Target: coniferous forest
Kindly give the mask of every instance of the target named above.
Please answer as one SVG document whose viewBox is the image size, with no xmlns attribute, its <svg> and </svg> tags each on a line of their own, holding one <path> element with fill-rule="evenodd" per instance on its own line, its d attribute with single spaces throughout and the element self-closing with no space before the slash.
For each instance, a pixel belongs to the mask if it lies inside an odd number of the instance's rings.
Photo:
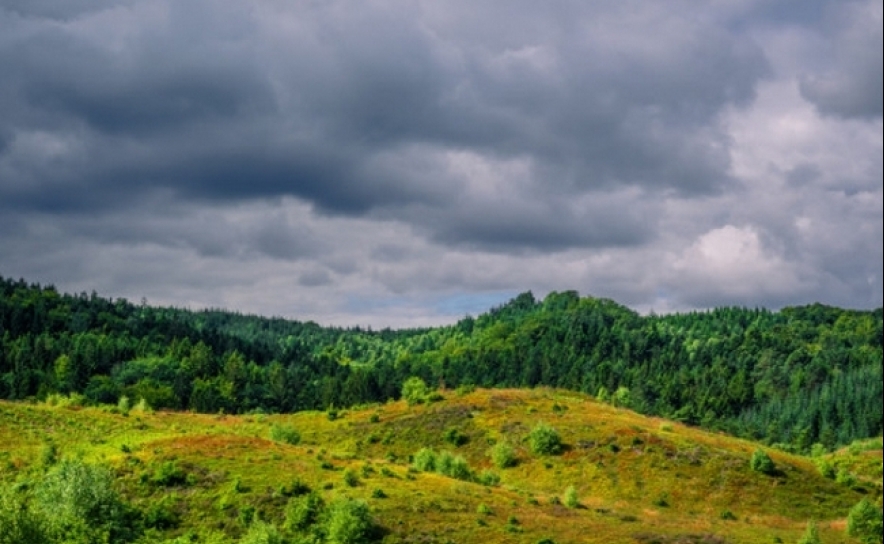
<svg viewBox="0 0 884 544">
<path fill-rule="evenodd" d="M 757 440 L 796 452 L 806 452 L 817 442 L 828 449 L 882 433 L 882 309 L 861 312 L 816 304 L 773 311 L 764 309 L 726 308 L 680 314 L 643 316 L 610 300 L 580 296 L 574 292 L 550 293 L 543 301 L 526 292 L 478 317 L 465 317 L 453 325 L 434 328 L 380 331 L 324 327 L 315 323 L 246 315 L 220 310 L 195 311 L 158 307 L 90 294 L 64 294 L 51 287 L 0 277 L 0 399 L 44 399 L 51 394 L 79 395 L 84 403 L 115 404 L 124 396 L 134 402 L 143 399 L 151 408 L 217 413 L 271 413 L 350 406 L 398 398 L 407 379 L 414 376 L 435 387 L 449 388 L 472 385 L 491 388 L 549 386 L 583 392 L 619 406 Z"/>
</svg>

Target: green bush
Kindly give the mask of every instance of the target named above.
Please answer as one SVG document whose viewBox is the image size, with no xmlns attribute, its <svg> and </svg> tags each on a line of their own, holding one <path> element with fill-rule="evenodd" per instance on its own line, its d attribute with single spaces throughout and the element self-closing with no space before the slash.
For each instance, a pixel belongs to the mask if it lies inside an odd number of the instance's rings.
<svg viewBox="0 0 884 544">
<path fill-rule="evenodd" d="M 884 516 L 882 516 L 882 510 L 871 503 L 868 499 L 864 498 L 851 509 L 848 516 L 847 531 L 848 535 L 859 539 L 864 544 L 878 544 L 884 541 L 882 534 L 884 531 Z"/>
<path fill-rule="evenodd" d="M 437 457 L 436 464 L 436 469 L 439 474 L 453 478 L 463 480 L 470 480 L 472 475 L 468 464 L 464 458 L 460 456 L 456 456 L 449 452 L 444 451 Z"/>
<path fill-rule="evenodd" d="M 50 540 L 41 517 L 34 513 L 26 504 L 23 497 L 17 495 L 10 490 L 0 488 L 0 544 L 43 544 Z"/>
<path fill-rule="evenodd" d="M 516 456 L 515 451 L 511 444 L 505 441 L 502 441 L 495 444 L 490 450 L 489 455 L 493 463 L 498 469 L 502 469 L 515 466 L 516 462 Z"/>
<path fill-rule="evenodd" d="M 285 527 L 290 530 L 299 531 L 306 529 L 317 522 L 324 507 L 324 502 L 319 494 L 315 491 L 311 491 L 305 495 L 293 498 L 288 501 L 285 510 Z"/>
<path fill-rule="evenodd" d="M 168 487 L 179 485 L 183 485 L 187 483 L 187 474 L 184 470 L 177 466 L 174 461 L 165 461 L 155 470 L 151 480 L 157 485 Z"/>
<path fill-rule="evenodd" d="M 578 495 L 574 486 L 569 486 L 565 491 L 563 498 L 563 503 L 566 507 L 571 508 L 577 508 L 580 504 Z"/>
<path fill-rule="evenodd" d="M 327 541 L 331 544 L 361 544 L 370 540 L 376 530 L 376 526 L 370 515 L 368 507 L 364 501 L 344 499 L 330 505 L 326 526 Z"/>
<path fill-rule="evenodd" d="M 500 476 L 493 471 L 489 470 L 483 470 L 477 477 L 477 482 L 485 486 L 497 486 L 500 482 Z"/>
<path fill-rule="evenodd" d="M 301 435 L 294 427 L 286 425 L 272 425 L 270 429 L 270 439 L 277 442 L 285 443 L 291 445 L 296 445 L 300 443 Z"/>
<path fill-rule="evenodd" d="M 431 449 L 427 448 L 423 448 L 415 454 L 412 466 L 419 471 L 432 472 L 436 470 L 437 464 L 437 458 L 436 453 Z"/>
<path fill-rule="evenodd" d="M 814 521 L 810 521 L 807 525 L 805 532 L 801 538 L 799 539 L 797 544 L 822 544 L 820 538 L 819 534 L 818 529 Z"/>
<path fill-rule="evenodd" d="M 404 381 L 401 393 L 403 398 L 410 405 L 418 404 L 425 402 L 428 392 L 427 384 L 419 377 L 410 377 Z"/>
<path fill-rule="evenodd" d="M 358 486 L 360 482 L 357 473 L 351 469 L 346 469 L 343 473 L 342 477 L 345 484 L 350 487 L 354 487 Z"/>
<path fill-rule="evenodd" d="M 443 439 L 450 444 L 455 445 L 453 446 L 458 447 L 465 444 L 469 441 L 469 437 L 465 434 L 454 428 L 452 428 L 445 431 L 443 435 Z"/>
<path fill-rule="evenodd" d="M 47 532 L 58 537 L 64 537 L 74 542 L 123 542 L 134 539 L 136 533 L 135 512 L 123 502 L 112 486 L 113 476 L 109 470 L 100 466 L 86 464 L 80 461 L 63 461 L 53 468 L 35 488 L 35 506 L 46 521 Z"/>
<path fill-rule="evenodd" d="M 528 436 L 529 447 L 533 453 L 541 455 L 554 455 L 560 453 L 562 449 L 562 444 L 561 437 L 555 429 L 548 425 L 541 422 L 532 429 Z"/>
<path fill-rule="evenodd" d="M 761 449 L 756 449 L 753 454 L 750 460 L 750 468 L 754 471 L 769 475 L 775 473 L 775 465 L 769 456 Z"/>
<path fill-rule="evenodd" d="M 250 526 L 248 531 L 239 542 L 242 544 L 284 544 L 285 541 L 274 525 L 259 521 L 254 523 Z"/>
</svg>

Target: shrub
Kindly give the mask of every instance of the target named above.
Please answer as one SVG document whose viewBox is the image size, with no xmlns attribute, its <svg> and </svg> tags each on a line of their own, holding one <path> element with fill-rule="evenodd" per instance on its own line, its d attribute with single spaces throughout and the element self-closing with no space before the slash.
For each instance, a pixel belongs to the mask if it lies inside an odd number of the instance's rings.
<svg viewBox="0 0 884 544">
<path fill-rule="evenodd" d="M 738 519 L 736 515 L 728 509 L 724 509 L 726 510 L 721 511 L 719 515 L 720 519 L 724 520 L 733 521 Z"/>
<path fill-rule="evenodd" d="M 359 485 L 359 480 L 358 476 L 355 471 L 350 469 L 346 469 L 343 474 L 343 480 L 346 485 L 350 487 L 355 487 Z"/>
<path fill-rule="evenodd" d="M 274 525 L 259 521 L 252 524 L 247 532 L 239 542 L 242 544 L 284 544 L 285 541 Z"/>
<path fill-rule="evenodd" d="M 270 439 L 277 442 L 285 443 L 291 445 L 296 445 L 300 443 L 301 435 L 294 427 L 286 425 L 272 425 L 270 429 Z"/>
<path fill-rule="evenodd" d="M 51 534 L 69 537 L 75 542 L 79 539 L 85 542 L 94 541 L 126 541 L 135 535 L 133 510 L 124 504 L 112 486 L 113 478 L 109 470 L 101 466 L 85 464 L 79 461 L 63 461 L 51 470 L 35 490 L 36 506 L 46 519 L 46 527 Z"/>
<path fill-rule="evenodd" d="M 469 441 L 469 437 L 465 434 L 454 428 L 452 428 L 445 431 L 443 435 L 443 439 L 447 442 L 457 447 L 465 444 Z"/>
<path fill-rule="evenodd" d="M 330 507 L 326 525 L 327 538 L 330 544 L 360 544 L 369 540 L 377 529 L 371 517 L 366 503 L 358 500 L 345 499 L 334 503 Z"/>
<path fill-rule="evenodd" d="M 432 450 L 428 448 L 421 448 L 414 457 L 413 466 L 416 469 L 420 471 L 431 472 L 436 470 L 437 463 L 436 462 L 436 453 Z"/>
<path fill-rule="evenodd" d="M 502 441 L 494 445 L 490 450 L 489 455 L 493 463 L 498 469 L 502 469 L 515 466 L 516 462 L 516 457 L 514 448 L 508 442 Z"/>
<path fill-rule="evenodd" d="M 835 479 L 836 475 L 836 471 L 834 466 L 826 459 L 821 457 L 814 458 L 814 463 L 822 476 L 829 479 Z"/>
<path fill-rule="evenodd" d="M 372 492 L 372 498 L 381 499 L 387 498 L 387 494 L 380 488 L 374 488 Z"/>
<path fill-rule="evenodd" d="M 573 485 L 568 487 L 565 491 L 563 498 L 563 502 L 566 507 L 571 508 L 576 508 L 580 505 L 578 495 L 574 486 Z"/>
<path fill-rule="evenodd" d="M 753 454 L 750 461 L 750 468 L 754 471 L 769 475 L 774 473 L 775 469 L 775 465 L 769 456 L 761 449 L 756 449 Z"/>
<path fill-rule="evenodd" d="M 0 544 L 42 544 L 49 541 L 49 536 L 40 517 L 27 507 L 23 499 L 14 495 L 11 491 L 0 488 L 0 530 Z"/>
<path fill-rule="evenodd" d="M 314 524 L 318 520 L 324 506 L 324 502 L 319 494 L 312 491 L 307 494 L 302 496 L 290 499 L 285 508 L 285 527 L 290 530 L 300 531 L 305 529 Z"/>
<path fill-rule="evenodd" d="M 484 503 L 480 503 L 477 507 L 477 512 L 478 514 L 487 515 L 492 515 L 493 513 L 492 509 L 485 504 Z"/>
<path fill-rule="evenodd" d="M 836 482 L 842 485 L 849 487 L 854 487 L 857 483 L 856 477 L 845 468 L 841 467 L 843 468 L 838 469 L 837 473 L 835 477 Z"/>
<path fill-rule="evenodd" d="M 46 467 L 50 467 L 58 462 L 58 449 L 54 442 L 48 441 L 42 447 L 40 453 L 40 461 L 42 466 Z"/>
<path fill-rule="evenodd" d="M 152 478 L 152 482 L 160 486 L 169 487 L 177 485 L 184 485 L 187 481 L 187 473 L 182 469 L 178 467 L 174 461 L 165 461 L 155 470 Z"/>
<path fill-rule="evenodd" d="M 528 436 L 529 446 L 532 452 L 541 455 L 554 455 L 560 453 L 562 448 L 561 437 L 555 429 L 548 425 L 541 422 L 534 427 Z"/>
<path fill-rule="evenodd" d="M 436 469 L 439 474 L 453 478 L 463 480 L 469 480 L 471 477 L 471 472 L 468 464 L 464 458 L 460 456 L 455 456 L 449 452 L 443 451 L 438 457 L 436 461 Z"/>
<path fill-rule="evenodd" d="M 459 396 L 464 396 L 475 391 L 476 386 L 472 384 L 462 384 L 455 389 L 455 393 Z"/>
<path fill-rule="evenodd" d="M 410 405 L 418 404 L 424 402 L 428 393 L 428 389 L 426 384 L 420 377 L 410 377 L 404 381 L 401 393 L 403 398 Z"/>
<path fill-rule="evenodd" d="M 496 473 L 490 470 L 484 470 L 477 476 L 477 481 L 481 484 L 485 486 L 497 486 L 500 482 L 500 476 Z"/>
<path fill-rule="evenodd" d="M 797 544 L 821 544 L 819 533 L 815 521 L 810 521 L 807 525 L 804 535 L 799 539 Z"/>
<path fill-rule="evenodd" d="M 847 525 L 847 532 L 849 536 L 855 537 L 865 544 L 877 544 L 883 542 L 882 533 L 884 530 L 884 521 L 882 521 L 882 510 L 871 503 L 868 499 L 864 498 L 851 509 L 848 516 Z"/>
</svg>

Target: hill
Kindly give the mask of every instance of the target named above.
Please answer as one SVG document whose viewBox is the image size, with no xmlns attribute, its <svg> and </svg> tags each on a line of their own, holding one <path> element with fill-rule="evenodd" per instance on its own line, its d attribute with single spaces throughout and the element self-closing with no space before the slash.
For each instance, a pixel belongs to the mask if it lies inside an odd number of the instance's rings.
<svg viewBox="0 0 884 544">
<path fill-rule="evenodd" d="M 367 505 L 371 526 L 362 542 L 485 543 L 751 543 L 796 542 L 814 519 L 824 543 L 855 542 L 845 535 L 847 513 L 863 497 L 881 503 L 881 440 L 831 454 L 826 458 L 852 475 L 850 483 L 824 477 L 812 459 L 764 448 L 775 466 L 765 473 L 750 467 L 759 444 L 615 408 L 578 393 L 542 388 L 531 390 L 491 390 L 427 392 L 412 406 L 403 400 L 339 411 L 309 411 L 284 415 L 218 415 L 69 405 L 70 399 L 54 397 L 55 405 L 0 402 L 0 486 L 0 524 L 11 519 L 10 511 L 31 512 L 38 519 L 42 484 L 73 463 L 111 467 L 114 489 L 131 511 L 121 522 L 139 542 L 173 542 L 308 542 L 311 534 L 334 542 L 330 521 L 302 516 L 313 499 L 316 512 L 338 512 L 345 504 Z M 560 447 L 543 448 L 537 429 L 552 429 L 560 438 Z M 847 460 L 852 456 L 864 457 L 863 463 Z"/>
</svg>

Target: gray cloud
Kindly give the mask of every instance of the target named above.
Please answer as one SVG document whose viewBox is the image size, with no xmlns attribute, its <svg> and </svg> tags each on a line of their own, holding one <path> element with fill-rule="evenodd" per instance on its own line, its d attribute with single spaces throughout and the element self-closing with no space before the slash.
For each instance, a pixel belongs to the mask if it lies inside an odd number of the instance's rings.
<svg viewBox="0 0 884 544">
<path fill-rule="evenodd" d="M 611 296 L 640 308 L 683 309 L 715 303 L 780 304 L 817 298 L 848 305 L 880 305 L 881 212 L 881 56 L 880 5 L 818 1 L 799 11 L 790 2 L 667 3 L 627 2 L 378 2 L 299 3 L 122 1 L 8 2 L 0 11 L 0 70 L 0 272 L 91 290 L 107 285 L 111 294 L 144 293 L 154 300 L 220 306 L 346 322 L 350 319 L 414 320 L 420 307 L 437 320 L 462 296 L 571 289 Z M 732 244 L 740 258 L 730 262 L 709 247 Z"/>
<path fill-rule="evenodd" d="M 823 71 L 804 75 L 801 80 L 801 94 L 817 106 L 822 113 L 847 117 L 881 117 L 884 112 L 884 52 L 884 21 L 882 17 L 882 6 L 880 2 L 852 2 L 832 9 L 833 34 L 829 36 L 831 53 L 834 62 Z"/>
</svg>

